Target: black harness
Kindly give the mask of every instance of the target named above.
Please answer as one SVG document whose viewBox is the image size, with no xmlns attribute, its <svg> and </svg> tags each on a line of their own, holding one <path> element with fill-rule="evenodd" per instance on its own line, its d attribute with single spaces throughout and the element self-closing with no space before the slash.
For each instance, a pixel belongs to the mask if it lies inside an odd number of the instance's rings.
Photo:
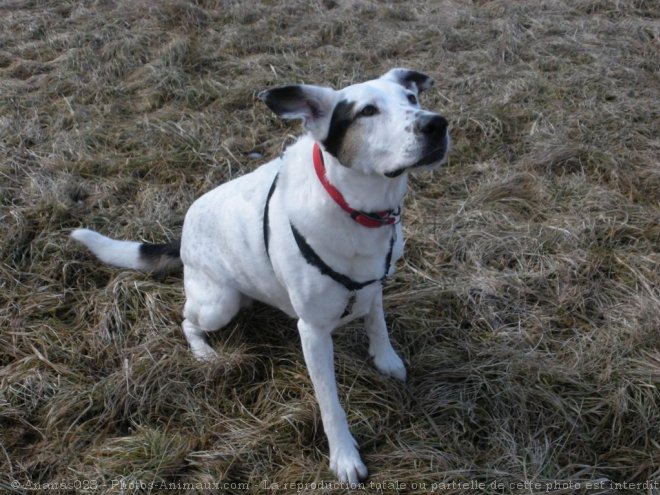
<svg viewBox="0 0 660 495">
<path fill-rule="evenodd" d="M 377 282 L 383 282 L 387 277 L 391 267 L 391 263 L 394 245 L 396 240 L 396 224 L 392 224 L 392 234 L 390 240 L 389 250 L 385 259 L 384 274 L 381 278 L 360 282 L 354 280 L 347 276 L 336 271 L 324 262 L 322 258 L 316 253 L 303 236 L 295 227 L 291 222 L 289 222 L 292 233 L 300 252 L 305 260 L 311 265 L 315 267 L 324 275 L 329 277 L 351 292 L 348 302 L 342 317 L 347 316 L 351 311 L 356 298 L 356 292 L 367 286 Z M 270 260 L 269 245 L 270 236 L 269 217 L 269 205 L 277 184 L 278 179 L 278 175 L 276 175 L 268 192 L 264 208 L 263 219 L 263 234 L 266 253 Z"/>
</svg>

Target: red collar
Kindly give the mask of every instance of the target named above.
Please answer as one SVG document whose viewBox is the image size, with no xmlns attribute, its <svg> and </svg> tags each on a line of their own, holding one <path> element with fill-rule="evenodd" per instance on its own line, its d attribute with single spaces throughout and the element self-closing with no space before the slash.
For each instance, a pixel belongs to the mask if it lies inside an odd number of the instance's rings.
<svg viewBox="0 0 660 495">
<path fill-rule="evenodd" d="M 321 149 L 318 143 L 314 143 L 313 154 L 314 167 L 318 178 L 321 183 L 330 196 L 343 210 L 347 212 L 354 221 L 365 227 L 371 228 L 375 228 L 394 224 L 399 220 L 400 208 L 395 211 L 391 210 L 369 213 L 353 209 L 348 204 L 341 192 L 329 182 L 327 178 Z"/>
</svg>

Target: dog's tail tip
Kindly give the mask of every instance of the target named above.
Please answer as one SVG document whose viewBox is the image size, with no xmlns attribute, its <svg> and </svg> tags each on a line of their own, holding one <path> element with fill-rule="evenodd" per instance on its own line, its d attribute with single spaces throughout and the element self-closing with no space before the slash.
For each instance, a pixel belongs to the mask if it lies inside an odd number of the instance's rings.
<svg viewBox="0 0 660 495">
<path fill-rule="evenodd" d="M 140 270 L 149 269 L 140 255 L 140 249 L 141 243 L 132 241 L 124 241 L 112 239 L 92 230 L 84 228 L 80 228 L 71 232 L 70 237 L 86 246 L 98 259 L 107 264 L 119 267 Z"/>
<path fill-rule="evenodd" d="M 94 238 L 98 236 L 99 237 L 103 237 L 102 235 L 92 230 L 85 228 L 79 228 L 74 230 L 70 233 L 70 237 L 75 240 L 86 245 L 90 241 Z"/>
</svg>

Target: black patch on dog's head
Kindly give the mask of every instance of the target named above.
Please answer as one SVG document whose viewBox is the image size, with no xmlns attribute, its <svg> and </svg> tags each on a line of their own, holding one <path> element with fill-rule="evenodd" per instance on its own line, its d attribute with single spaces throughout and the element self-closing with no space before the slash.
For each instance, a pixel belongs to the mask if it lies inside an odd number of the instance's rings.
<svg viewBox="0 0 660 495">
<path fill-rule="evenodd" d="M 412 70 L 399 68 L 391 70 L 382 77 L 398 83 L 407 89 L 418 92 L 418 94 L 434 85 L 433 79 L 428 75 Z"/>
<path fill-rule="evenodd" d="M 411 89 L 409 84 L 413 83 L 416 89 L 420 92 L 427 87 L 432 85 L 433 83 L 432 79 L 428 76 L 424 74 L 414 71 L 408 71 L 402 78 L 402 84 L 409 89 Z"/>
<path fill-rule="evenodd" d="M 343 141 L 349 128 L 354 120 L 353 111 L 355 103 L 342 100 L 334 108 L 327 136 L 323 141 L 324 149 L 337 158 L 339 158 L 339 154 L 342 146 Z"/>
</svg>

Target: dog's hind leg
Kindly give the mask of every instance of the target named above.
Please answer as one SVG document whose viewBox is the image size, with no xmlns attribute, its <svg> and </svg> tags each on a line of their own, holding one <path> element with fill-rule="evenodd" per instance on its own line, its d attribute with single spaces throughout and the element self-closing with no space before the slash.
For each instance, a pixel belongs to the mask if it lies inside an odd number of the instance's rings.
<svg viewBox="0 0 660 495">
<path fill-rule="evenodd" d="M 216 331 L 228 324 L 240 309 L 242 300 L 242 294 L 229 284 L 219 284 L 200 271 L 184 267 L 184 281 L 186 296 L 186 302 L 184 308 L 184 320 L 182 324 L 184 333 L 194 355 L 197 359 L 206 361 L 215 359 L 217 355 L 216 351 L 207 343 L 206 337 L 207 333 Z"/>
<path fill-rule="evenodd" d="M 373 357 L 375 367 L 383 374 L 387 376 L 392 376 L 402 381 L 406 381 L 406 371 L 404 363 L 394 350 L 390 341 L 384 315 L 382 300 L 382 296 L 380 295 L 374 298 L 370 309 L 365 319 L 365 327 L 369 340 L 369 354 Z"/>
</svg>

